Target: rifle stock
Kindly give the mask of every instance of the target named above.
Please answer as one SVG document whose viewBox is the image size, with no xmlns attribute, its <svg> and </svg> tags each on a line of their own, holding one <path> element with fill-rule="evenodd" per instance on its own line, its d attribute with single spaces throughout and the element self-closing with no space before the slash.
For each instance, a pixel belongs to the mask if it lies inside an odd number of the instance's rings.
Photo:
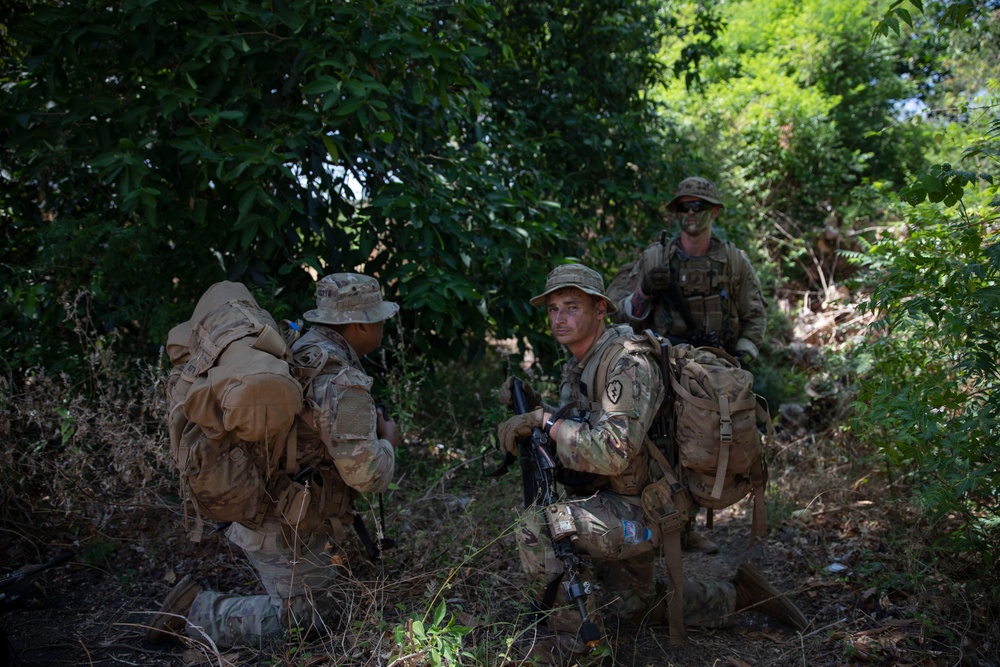
<svg viewBox="0 0 1000 667">
<path fill-rule="evenodd" d="M 36 576 L 46 570 L 59 565 L 69 560 L 75 555 L 73 551 L 65 550 L 42 565 L 23 568 L 11 573 L 0 580 L 0 612 L 15 608 L 31 593 Z"/>
</svg>

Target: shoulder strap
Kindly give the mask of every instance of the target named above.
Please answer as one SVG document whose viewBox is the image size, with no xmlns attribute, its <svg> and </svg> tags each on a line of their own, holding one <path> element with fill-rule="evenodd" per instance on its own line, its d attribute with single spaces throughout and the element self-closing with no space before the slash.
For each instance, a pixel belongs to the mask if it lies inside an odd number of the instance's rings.
<svg viewBox="0 0 1000 667">
<path fill-rule="evenodd" d="M 622 347 L 620 343 L 620 335 L 610 336 L 605 340 L 600 349 L 595 352 L 594 358 L 597 362 L 588 364 L 581 377 L 581 381 L 587 388 L 591 401 L 585 408 L 593 412 L 599 411 L 601 406 L 599 398 L 595 392 L 595 387 L 599 386 L 603 387 L 606 382 L 608 365 L 606 361 L 612 350 Z M 614 327 L 617 332 L 622 327 Z"/>
</svg>

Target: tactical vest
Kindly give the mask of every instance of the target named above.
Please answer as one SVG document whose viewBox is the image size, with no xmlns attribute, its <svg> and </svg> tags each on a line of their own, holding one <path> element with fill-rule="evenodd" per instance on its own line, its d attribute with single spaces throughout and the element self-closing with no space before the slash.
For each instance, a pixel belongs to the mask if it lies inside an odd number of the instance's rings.
<svg viewBox="0 0 1000 667">
<path fill-rule="evenodd" d="M 603 391 L 609 369 L 613 368 L 622 356 L 633 352 L 629 345 L 636 337 L 629 325 L 620 325 L 607 330 L 614 333 L 606 335 L 583 368 L 571 374 L 561 388 L 561 405 L 568 406 L 565 418 L 586 423 L 593 429 L 602 413 L 601 402 L 595 388 Z M 607 486 L 615 493 L 634 496 L 640 494 L 650 480 L 649 469 L 649 457 L 647 446 L 638 449 L 634 459 L 619 476 L 586 475 L 591 484 L 574 484 L 573 478 L 558 480 L 566 486 L 591 486 L 594 490 Z"/>
<path fill-rule="evenodd" d="M 665 244 L 661 242 L 661 258 L 659 265 L 669 266 L 676 289 L 660 298 L 654 307 L 654 329 L 673 338 L 675 342 L 688 342 L 695 345 L 711 345 L 730 350 L 740 335 L 740 325 L 733 299 L 738 297 L 742 285 L 738 284 L 733 268 L 736 264 L 736 246 L 713 239 L 713 244 L 722 243 L 726 257 L 725 263 L 710 256 L 688 257 L 679 252 L 679 244 L 676 239 Z"/>
</svg>

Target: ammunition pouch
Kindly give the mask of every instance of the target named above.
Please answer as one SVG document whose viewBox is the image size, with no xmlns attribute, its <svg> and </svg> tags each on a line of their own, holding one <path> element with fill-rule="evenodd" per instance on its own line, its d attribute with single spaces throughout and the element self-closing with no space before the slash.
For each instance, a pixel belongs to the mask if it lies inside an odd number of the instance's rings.
<svg viewBox="0 0 1000 667">
<path fill-rule="evenodd" d="M 296 475 L 295 478 L 285 476 L 276 480 L 271 496 L 275 500 L 271 513 L 280 519 L 283 523 L 301 534 L 311 534 L 319 530 L 328 522 L 332 523 L 337 539 L 343 539 L 343 526 L 352 512 L 352 505 L 355 494 L 342 480 L 335 469 L 322 469 L 310 469 L 306 475 Z"/>
</svg>

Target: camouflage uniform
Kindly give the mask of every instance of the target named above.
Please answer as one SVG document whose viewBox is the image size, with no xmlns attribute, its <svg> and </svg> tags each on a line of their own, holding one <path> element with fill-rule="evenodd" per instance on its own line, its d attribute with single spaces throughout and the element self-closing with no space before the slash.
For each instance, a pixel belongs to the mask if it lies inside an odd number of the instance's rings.
<svg viewBox="0 0 1000 667">
<path fill-rule="evenodd" d="M 574 405 L 562 424 L 555 450 L 561 465 L 570 470 L 594 475 L 589 483 L 567 487 L 563 498 L 572 515 L 577 533 L 573 549 L 588 556 L 608 593 L 617 596 L 609 606 L 619 617 L 636 622 L 659 622 L 667 620 L 666 586 L 655 582 L 655 554 L 661 538 L 657 526 L 646 521 L 638 494 L 650 480 L 645 435 L 664 396 L 659 368 L 627 344 L 637 339 L 626 325 L 607 329 L 581 360 L 571 359 L 563 370 L 560 392 L 560 405 Z M 736 591 L 731 581 L 684 581 L 684 621 L 690 625 L 715 626 L 725 624 L 736 608 Z M 524 571 L 536 584 L 544 586 L 563 573 L 563 563 L 555 557 L 549 537 L 541 531 L 545 520 L 540 510 L 526 512 L 519 529 L 519 553 Z M 557 636 L 563 655 L 584 652 L 577 633 L 581 618 L 575 607 L 567 607 L 561 586 L 548 621 Z M 592 392 L 582 381 L 593 363 L 607 368 L 605 381 L 595 383 Z M 601 624 L 593 596 L 588 599 L 588 610 L 594 622 Z"/>
<path fill-rule="evenodd" d="M 301 487 L 308 500 L 308 509 L 292 524 L 286 516 L 270 516 L 256 529 L 235 522 L 225 531 L 228 538 L 243 550 L 257 572 L 266 594 L 248 596 L 199 591 L 188 615 L 187 634 L 197 639 L 209 638 L 220 648 L 254 643 L 282 633 L 293 625 L 305 631 L 325 628 L 324 620 L 335 613 L 333 597 L 327 591 L 337 575 L 327 551 L 331 535 L 343 540 L 343 522 L 351 514 L 351 502 L 358 493 L 381 492 L 387 488 L 394 472 L 394 451 L 391 443 L 378 437 L 376 407 L 370 393 L 372 381 L 363 370 L 358 356 L 341 334 L 322 324 L 346 324 L 352 322 L 379 322 L 396 313 L 397 305 L 383 301 L 376 279 L 356 274 L 333 274 L 317 283 L 317 309 L 307 312 L 303 318 L 317 324 L 291 346 L 297 368 L 311 370 L 305 394 L 306 404 L 298 419 L 294 471 L 308 468 Z"/>
<path fill-rule="evenodd" d="M 631 267 L 623 284 L 617 276 L 607 294 L 618 310 L 618 321 L 630 324 L 637 330 L 651 329 L 676 343 L 707 344 L 722 348 L 742 361 L 750 361 L 758 356 L 766 324 L 765 306 L 758 277 L 746 254 L 734 245 L 711 236 L 704 256 L 687 256 L 681 245 L 682 237 L 692 240 L 711 232 L 712 221 L 724 207 L 714 184 L 708 179 L 692 176 L 680 182 L 673 198 L 664 205 L 665 212 L 676 216 L 681 228 L 681 234 L 668 242 L 665 237 L 649 246 Z M 670 289 L 654 295 L 643 295 L 641 288 L 654 269 L 668 267 Z M 684 206 L 702 203 L 712 209 L 700 214 L 690 212 Z"/>
<path fill-rule="evenodd" d="M 634 265 L 627 280 L 628 293 L 616 303 L 623 322 L 629 323 L 637 330 L 649 328 L 678 342 L 686 342 L 691 333 L 680 309 L 671 299 L 664 295 L 654 298 L 651 310 L 648 306 L 640 312 L 635 312 L 632 295 L 650 269 L 668 264 L 676 273 L 682 297 L 687 300 L 695 324 L 701 326 L 705 334 L 715 333 L 719 340 L 719 346 L 738 357 L 745 350 L 750 350 L 755 358 L 763 341 L 766 321 L 765 304 L 758 277 L 746 253 L 731 243 L 712 237 L 707 256 L 694 258 L 687 257 L 681 248 L 679 237 L 668 241 L 665 248 L 661 242 L 651 244 Z M 680 281 L 681 275 L 705 276 L 708 280 Z"/>
</svg>

